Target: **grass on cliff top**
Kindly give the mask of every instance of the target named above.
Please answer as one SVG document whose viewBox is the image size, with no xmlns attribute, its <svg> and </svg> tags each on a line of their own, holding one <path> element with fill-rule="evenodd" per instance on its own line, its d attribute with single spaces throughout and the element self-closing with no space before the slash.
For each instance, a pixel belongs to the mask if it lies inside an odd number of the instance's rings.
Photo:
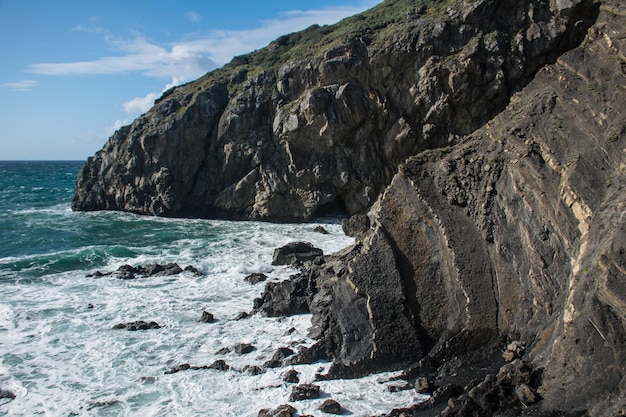
<svg viewBox="0 0 626 417">
<path fill-rule="evenodd" d="M 382 41 L 400 27 L 407 21 L 407 14 L 421 10 L 426 15 L 430 16 L 440 14 L 445 7 L 454 0 L 386 0 L 376 6 L 362 13 L 347 18 L 333 25 L 318 26 L 314 25 L 302 31 L 281 36 L 266 47 L 248 54 L 235 57 L 231 62 L 222 67 L 207 74 L 201 79 L 204 86 L 219 83 L 227 83 L 234 72 L 243 69 L 253 73 L 265 70 L 274 71 L 286 62 L 303 60 L 320 54 L 332 47 L 353 38 L 361 38 L 372 44 L 376 44 Z"/>
</svg>

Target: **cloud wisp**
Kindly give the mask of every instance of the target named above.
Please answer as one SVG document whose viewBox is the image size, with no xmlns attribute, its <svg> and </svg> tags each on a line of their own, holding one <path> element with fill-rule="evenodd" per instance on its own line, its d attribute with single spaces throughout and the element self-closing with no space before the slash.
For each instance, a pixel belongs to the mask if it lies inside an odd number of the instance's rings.
<svg viewBox="0 0 626 417">
<path fill-rule="evenodd" d="M 2 86 L 3 87 L 17 91 L 31 91 L 31 90 L 39 85 L 39 82 L 34 80 L 21 80 L 23 81 L 14 82 L 10 82 L 1 84 Z"/>
<path fill-rule="evenodd" d="M 103 33 L 116 51 L 116 55 L 100 57 L 94 60 L 57 63 L 39 63 L 30 66 L 30 71 L 37 74 L 53 76 L 68 75 L 91 75 L 122 74 L 138 72 L 148 77 L 173 80 L 184 82 L 197 78 L 209 71 L 228 62 L 235 56 L 261 48 L 281 35 L 303 29 L 313 24 L 332 24 L 345 17 L 363 11 L 366 7 L 344 6 L 317 10 L 293 10 L 282 14 L 274 19 L 260 21 L 257 27 L 247 30 L 213 30 L 188 40 L 165 44 L 150 42 L 144 35 L 136 33 L 134 39 L 126 40 L 112 37 L 105 29 L 97 28 L 90 32 Z M 191 12 L 187 17 L 193 20 L 202 18 L 197 13 Z M 87 27 L 79 26 L 76 30 L 89 31 Z M 377 3 L 372 0 L 367 6 Z"/>
</svg>

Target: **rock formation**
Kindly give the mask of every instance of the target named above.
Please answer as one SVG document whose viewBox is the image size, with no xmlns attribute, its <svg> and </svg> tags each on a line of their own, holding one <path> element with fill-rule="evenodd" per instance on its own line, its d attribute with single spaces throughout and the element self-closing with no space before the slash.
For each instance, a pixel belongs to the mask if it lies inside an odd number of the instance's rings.
<svg viewBox="0 0 626 417">
<path fill-rule="evenodd" d="M 80 171 L 73 208 L 79 210 L 113 209 L 168 216 L 226 216 L 265 219 L 307 219 L 330 204 L 344 205 L 349 214 L 369 212 L 345 224 L 358 237 L 356 245 L 339 254 L 317 258 L 289 281 L 269 284 L 254 309 L 273 315 L 313 312 L 311 333 L 319 343 L 280 362 L 313 362 L 322 357 L 335 360 L 327 378 L 405 367 L 407 380 L 430 376 L 437 387 L 429 410 L 415 408 L 388 415 L 492 415 L 503 408 L 518 416 L 527 405 L 542 416 L 556 410 L 567 415 L 618 416 L 626 407 L 626 120 L 626 9 L 620 0 L 452 1 L 387 0 L 368 12 L 332 27 L 316 27 L 285 37 L 198 80 L 165 93 L 152 110 L 118 132 Z M 506 348 L 512 340 L 525 349 Z"/>
<path fill-rule="evenodd" d="M 598 12 L 593 0 L 559 1 L 551 7 L 546 0 L 529 3 L 521 0 L 456 2 L 451 0 L 435 2 L 387 0 L 372 10 L 331 27 L 312 27 L 305 31 L 280 38 L 264 49 L 235 59 L 230 64 L 198 80 L 165 93 L 151 110 L 114 134 L 99 153 L 89 159 L 80 172 L 72 205 L 75 210 L 121 210 L 162 216 L 239 217 L 259 219 L 306 220 L 329 205 L 344 206 L 350 214 L 367 210 L 390 182 L 400 163 L 419 151 L 456 142 L 458 136 L 472 132 L 504 108 L 510 96 L 528 82 L 541 66 L 579 43 Z M 414 9 L 424 2 L 430 5 L 425 9 Z"/>
</svg>

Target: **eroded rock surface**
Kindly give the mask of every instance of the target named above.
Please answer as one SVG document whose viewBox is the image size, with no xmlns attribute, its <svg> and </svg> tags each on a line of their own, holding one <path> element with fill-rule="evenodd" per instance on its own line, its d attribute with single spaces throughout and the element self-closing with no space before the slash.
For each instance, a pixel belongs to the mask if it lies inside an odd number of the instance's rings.
<svg viewBox="0 0 626 417">
<path fill-rule="evenodd" d="M 400 163 L 419 151 L 455 142 L 459 136 L 470 133 L 503 109 L 512 94 L 526 84 L 544 63 L 552 61 L 579 42 L 597 14 L 597 5 L 591 0 L 561 2 L 508 0 L 504 1 L 435 2 L 422 13 L 413 13 L 414 7 L 401 0 L 388 0 L 360 17 L 349 19 L 333 27 L 313 27 L 301 33 L 282 37 L 264 49 L 236 59 L 225 67 L 191 83 L 166 92 L 147 113 L 116 132 L 98 153 L 89 159 L 80 172 L 72 207 L 76 210 L 119 210 L 163 216 L 236 217 L 259 219 L 304 220 L 330 205 L 343 207 L 351 214 L 367 210 L 390 182 Z"/>
<path fill-rule="evenodd" d="M 354 247 L 340 255 L 328 256 L 292 279 L 292 283 L 307 282 L 308 295 L 300 294 L 313 314 L 311 334 L 320 340 L 315 346 L 298 354 L 302 363 L 324 358 L 335 360 L 326 378 L 353 376 L 414 363 L 411 379 L 432 376 L 437 383 L 432 404 L 401 411 L 408 415 L 490 415 L 499 410 L 515 415 L 547 415 L 619 416 L 626 407 L 626 203 L 626 43 L 623 29 L 626 25 L 626 11 L 619 1 L 604 1 L 598 17 L 581 46 L 561 55 L 554 63 L 545 65 L 528 86 L 513 96 L 505 110 L 471 134 L 460 137 L 454 145 L 426 151 L 408 159 L 369 214 L 371 230 L 358 239 Z M 511 374 L 510 366 L 526 364 Z"/>
</svg>

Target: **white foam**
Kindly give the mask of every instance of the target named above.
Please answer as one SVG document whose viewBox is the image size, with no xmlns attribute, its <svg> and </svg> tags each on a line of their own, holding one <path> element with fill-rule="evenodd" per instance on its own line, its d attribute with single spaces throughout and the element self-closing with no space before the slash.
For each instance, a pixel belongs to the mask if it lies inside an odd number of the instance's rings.
<svg viewBox="0 0 626 417">
<path fill-rule="evenodd" d="M 306 335 L 311 316 L 303 315 L 280 319 L 255 315 L 248 319 L 232 321 L 239 312 L 252 310 L 252 300 L 262 292 L 264 284 L 252 285 L 242 279 L 251 272 L 265 272 L 273 282 L 286 279 L 295 269 L 270 265 L 273 249 L 294 240 L 310 241 L 328 253 L 351 244 L 353 240 L 344 236 L 338 223 L 324 224 L 329 236 L 313 232 L 314 225 L 275 225 L 263 223 L 146 218 L 116 213 L 88 214 L 98 222 L 113 218 L 131 222 L 147 222 L 174 235 L 169 244 L 163 244 L 157 239 L 130 248 L 133 257 L 108 256 L 106 265 L 82 270 L 44 275 L 36 279 L 18 279 L 19 272 L 11 272 L 15 279 L 0 281 L 3 298 L 0 308 L 0 385 L 15 392 L 17 398 L 1 405 L 0 411 L 8 415 L 85 416 L 198 416 L 202 415 L 255 416 L 261 408 L 273 408 L 287 402 L 291 387 L 280 378 L 286 369 L 272 369 L 262 375 L 255 376 L 239 371 L 248 366 L 261 366 L 281 347 L 299 348 L 314 343 Z M 324 394 L 337 400 L 355 416 L 373 415 L 423 400 L 414 390 L 391 394 L 379 380 L 381 375 L 353 380 L 319 382 Z M 201 278 L 186 272 L 176 276 L 119 280 L 114 277 L 90 278 L 85 275 L 96 270 L 113 271 L 123 264 L 137 265 L 166 262 L 195 265 L 205 273 Z M 185 363 L 195 366 L 206 366 L 221 358 L 233 368 L 229 371 L 191 370 L 165 375 L 165 371 Z M 114 325 L 137 320 L 155 321 L 164 327 L 155 330 L 132 332 L 111 329 Z M 322 399 L 293 403 L 301 414 L 321 415 L 318 409 Z M 231 347 L 238 343 L 252 343 L 257 349 L 245 356 L 234 352 L 218 355 L 217 350 Z M 302 382 L 312 382 L 317 369 L 328 364 L 294 366 L 302 375 Z M 218 322 L 202 324 L 199 320 L 204 310 L 214 314 Z M 98 247 L 99 253 L 108 251 L 106 247 Z"/>
</svg>

